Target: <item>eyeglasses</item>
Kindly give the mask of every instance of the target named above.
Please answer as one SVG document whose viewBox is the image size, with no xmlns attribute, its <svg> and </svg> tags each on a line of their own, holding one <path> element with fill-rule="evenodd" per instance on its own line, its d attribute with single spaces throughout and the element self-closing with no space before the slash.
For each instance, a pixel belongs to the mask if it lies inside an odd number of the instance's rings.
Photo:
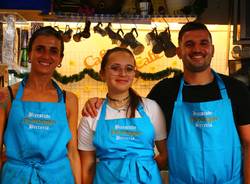
<svg viewBox="0 0 250 184">
<path fill-rule="evenodd" d="M 113 74 L 114 76 L 117 75 L 117 76 L 122 74 L 123 70 L 125 74 L 129 75 L 133 75 L 135 72 L 135 66 L 131 65 L 127 65 L 124 67 L 120 67 L 122 66 L 118 64 L 114 64 L 106 67 L 110 70 L 112 76 Z"/>
</svg>

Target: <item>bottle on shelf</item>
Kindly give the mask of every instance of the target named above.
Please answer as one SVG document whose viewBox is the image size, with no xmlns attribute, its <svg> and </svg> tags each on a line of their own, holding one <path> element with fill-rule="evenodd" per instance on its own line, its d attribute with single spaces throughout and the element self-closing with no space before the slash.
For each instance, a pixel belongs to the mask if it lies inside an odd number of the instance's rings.
<svg viewBox="0 0 250 184">
<path fill-rule="evenodd" d="M 2 63 L 7 64 L 9 69 L 13 69 L 15 65 L 15 44 L 16 26 L 16 17 L 13 15 L 9 15 L 7 16 L 6 17 L 6 28 L 4 28 L 4 34 L 2 46 Z"/>
<path fill-rule="evenodd" d="M 138 4 L 139 12 L 141 16 L 146 16 L 152 14 L 152 4 L 151 0 L 138 0 Z"/>
<path fill-rule="evenodd" d="M 22 42 L 20 56 L 21 54 L 20 61 L 20 65 L 23 67 L 27 68 L 28 66 L 28 50 L 27 46 L 28 36 L 28 30 L 22 30 L 21 34 Z"/>
</svg>

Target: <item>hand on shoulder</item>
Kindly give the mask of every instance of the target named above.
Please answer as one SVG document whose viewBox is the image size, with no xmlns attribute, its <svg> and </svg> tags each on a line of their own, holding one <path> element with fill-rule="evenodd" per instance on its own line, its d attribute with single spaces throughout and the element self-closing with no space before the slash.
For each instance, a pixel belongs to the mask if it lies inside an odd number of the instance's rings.
<svg viewBox="0 0 250 184">
<path fill-rule="evenodd" d="M 96 117 L 98 113 L 97 111 L 101 106 L 104 100 L 104 99 L 96 97 L 92 98 L 91 98 L 87 100 L 83 108 L 82 109 L 82 116 L 91 116 L 92 118 Z"/>
</svg>

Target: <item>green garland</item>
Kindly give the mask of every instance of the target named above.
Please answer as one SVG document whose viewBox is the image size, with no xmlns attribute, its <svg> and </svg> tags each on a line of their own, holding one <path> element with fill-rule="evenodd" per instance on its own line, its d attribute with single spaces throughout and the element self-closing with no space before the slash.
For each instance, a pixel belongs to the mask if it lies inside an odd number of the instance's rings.
<svg viewBox="0 0 250 184">
<path fill-rule="evenodd" d="M 101 79 L 98 72 L 96 72 L 92 69 L 86 69 L 86 68 L 77 74 L 75 74 L 68 76 L 62 75 L 56 71 L 54 72 L 53 76 L 55 79 L 63 84 L 66 84 L 80 81 L 80 80 L 84 79 L 85 75 L 87 74 L 92 78 L 98 81 L 101 81 Z M 138 77 L 144 80 L 159 80 L 172 74 L 177 75 L 181 74 L 182 72 L 181 70 L 177 69 L 167 68 L 167 69 L 154 73 L 150 73 L 138 72 Z M 18 73 L 17 71 L 13 70 L 9 70 L 9 74 L 14 74 L 15 77 L 20 78 L 26 77 L 25 76 L 29 73 Z"/>
</svg>

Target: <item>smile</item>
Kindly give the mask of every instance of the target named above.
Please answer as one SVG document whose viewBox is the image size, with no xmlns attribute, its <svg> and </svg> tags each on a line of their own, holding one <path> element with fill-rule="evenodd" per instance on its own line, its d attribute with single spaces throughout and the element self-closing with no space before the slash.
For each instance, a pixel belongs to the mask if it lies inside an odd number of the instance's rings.
<svg viewBox="0 0 250 184">
<path fill-rule="evenodd" d="M 39 65 L 40 64 L 44 66 L 50 66 L 51 63 L 39 61 Z"/>
</svg>

